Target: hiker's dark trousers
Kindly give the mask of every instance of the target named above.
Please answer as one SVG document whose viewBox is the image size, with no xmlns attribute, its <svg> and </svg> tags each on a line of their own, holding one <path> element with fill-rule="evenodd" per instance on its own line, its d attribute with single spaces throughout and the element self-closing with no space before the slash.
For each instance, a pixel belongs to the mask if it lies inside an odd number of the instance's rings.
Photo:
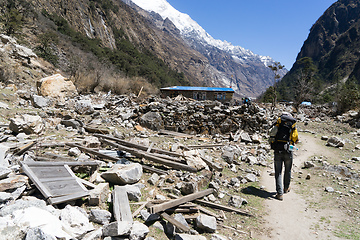
<svg viewBox="0 0 360 240">
<path fill-rule="evenodd" d="M 285 189 L 289 188 L 290 184 L 291 176 L 291 171 L 293 160 L 293 154 L 292 152 L 284 151 L 275 151 L 274 154 L 274 160 L 275 176 L 276 190 L 279 195 L 282 195 L 284 192 L 284 187 Z M 283 165 L 285 166 L 284 173 L 284 177 L 282 180 L 282 169 Z M 282 183 L 283 180 L 283 185 Z"/>
</svg>

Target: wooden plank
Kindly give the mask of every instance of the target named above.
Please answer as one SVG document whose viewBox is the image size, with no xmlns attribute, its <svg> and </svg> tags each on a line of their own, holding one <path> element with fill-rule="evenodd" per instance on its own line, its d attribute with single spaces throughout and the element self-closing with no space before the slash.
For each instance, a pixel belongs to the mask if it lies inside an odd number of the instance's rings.
<svg viewBox="0 0 360 240">
<path fill-rule="evenodd" d="M 52 196 L 52 195 L 45 185 L 40 181 L 36 175 L 31 169 L 28 165 L 22 162 L 20 162 L 21 166 L 23 170 L 26 174 L 32 181 L 38 189 L 43 195 L 46 199 Z"/>
<path fill-rule="evenodd" d="M 217 163 L 205 158 L 206 157 L 201 157 L 201 158 L 208 166 L 214 170 L 221 172 L 223 169 L 223 167 L 218 163 Z"/>
<path fill-rule="evenodd" d="M 103 160 L 109 160 L 115 162 L 119 161 L 121 159 L 114 157 L 110 156 L 99 152 L 76 144 L 66 144 L 73 147 L 77 147 L 83 151 L 87 152 L 99 157 Z M 143 169 L 153 173 L 156 173 L 160 175 L 165 175 L 169 174 L 167 172 L 162 170 L 149 167 L 145 165 L 142 165 Z"/>
<path fill-rule="evenodd" d="M 178 228 L 181 232 L 185 232 L 185 233 L 190 231 L 190 228 L 187 226 L 186 226 L 175 219 L 166 213 L 164 212 L 160 214 L 160 216 Z"/>
<path fill-rule="evenodd" d="M 69 157 L 56 154 L 48 152 L 46 152 L 43 154 L 47 157 L 58 160 L 59 161 L 66 161 L 70 162 L 73 161 L 77 161 L 73 158 Z"/>
<path fill-rule="evenodd" d="M 16 149 L 14 154 L 18 156 L 22 155 L 24 153 L 38 143 L 35 141 L 32 142 L 28 143 L 21 147 L 20 146 L 17 150 Z"/>
<path fill-rule="evenodd" d="M 124 146 L 141 150 L 146 151 L 148 150 L 148 147 L 146 146 L 133 143 L 117 138 L 108 135 L 94 134 L 95 137 L 106 139 L 117 142 Z M 172 152 L 156 148 L 151 148 L 151 153 L 156 153 L 163 154 L 171 156 L 180 157 L 184 156 L 180 154 L 175 152 Z"/>
<path fill-rule="evenodd" d="M 34 173 L 36 174 L 39 179 L 50 178 L 66 177 L 70 177 L 71 176 L 66 169 L 62 166 L 32 166 L 30 165 L 31 168 Z"/>
<path fill-rule="evenodd" d="M 197 209 L 206 214 L 210 216 L 212 216 L 218 219 L 221 219 L 221 217 L 215 213 L 199 205 L 195 205 Z M 169 197 L 174 199 L 178 199 L 179 197 L 173 194 L 168 194 Z"/>
<path fill-rule="evenodd" d="M 242 210 L 232 207 L 214 203 L 202 200 L 195 199 L 194 202 L 205 205 L 209 207 L 226 211 L 230 212 L 234 212 L 239 214 L 251 217 L 253 217 L 253 215 Z"/>
<path fill-rule="evenodd" d="M 23 170 L 29 177 L 44 196 L 44 197 L 48 199 L 51 204 L 56 204 L 71 200 L 77 199 L 88 195 L 89 194 L 86 188 L 80 183 L 78 181 L 74 173 L 73 173 L 68 165 L 64 165 L 47 166 L 47 168 L 45 163 L 39 165 L 35 162 L 29 162 L 27 163 L 21 162 L 22 168 Z"/>
<path fill-rule="evenodd" d="M 137 216 L 140 212 L 146 205 L 148 202 L 144 202 L 132 215 L 133 218 Z"/>
<path fill-rule="evenodd" d="M 205 190 L 188 195 L 185 196 L 177 199 L 171 200 L 167 202 L 161 204 L 155 205 L 149 208 L 151 214 L 152 213 L 153 214 L 161 211 L 165 211 L 165 210 L 182 204 L 205 196 L 210 194 L 213 193 L 213 189 L 210 188 Z"/>
<path fill-rule="evenodd" d="M 69 201 L 75 200 L 80 198 L 85 197 L 89 195 L 88 192 L 77 192 L 79 193 L 75 193 L 68 195 L 66 195 L 58 197 L 52 197 L 48 199 L 49 203 L 53 205 L 63 203 Z"/>
<path fill-rule="evenodd" d="M 160 130 L 159 133 L 165 135 L 169 135 L 178 137 L 187 138 L 196 138 L 196 136 L 182 133 L 178 132 L 171 131 L 165 130 Z"/>
<path fill-rule="evenodd" d="M 153 148 L 154 144 L 153 142 L 152 142 L 146 151 L 146 152 L 150 153 L 152 148 Z"/>
<path fill-rule="evenodd" d="M 79 181 L 85 186 L 89 187 L 93 189 L 96 188 L 96 185 L 88 181 L 77 177 L 78 181 Z"/>
<path fill-rule="evenodd" d="M 90 161 L 82 162 L 79 161 L 67 162 L 58 161 L 54 162 L 49 162 L 36 161 L 26 164 L 29 166 L 61 166 L 65 165 L 72 166 L 99 166 L 99 163 L 94 161 Z M 40 157 L 36 156 L 35 158 L 36 160 L 40 159 L 40 160 L 44 158 Z M 47 159 L 49 160 L 51 160 L 52 159 Z M 48 158 L 45 158 L 46 159 Z"/>
<path fill-rule="evenodd" d="M 104 129 L 100 129 L 95 127 L 89 126 L 84 126 L 84 128 L 87 132 L 92 133 L 107 134 L 111 133 L 108 131 L 110 130 Z"/>
<path fill-rule="evenodd" d="M 191 149 L 198 149 L 209 148 L 222 147 L 225 145 L 223 144 L 208 144 L 204 145 L 189 145 L 185 146 Z"/>
<path fill-rule="evenodd" d="M 168 172 L 160 169 L 155 168 L 145 165 L 142 164 L 142 166 L 144 170 L 149 172 L 152 173 L 156 173 L 160 175 L 168 175 Z"/>
<path fill-rule="evenodd" d="M 164 159 L 161 158 L 150 154 L 151 153 L 147 153 L 144 151 L 138 150 L 124 146 L 108 141 L 104 139 L 98 139 L 102 142 L 109 145 L 117 148 L 120 150 L 128 152 L 139 158 L 144 158 L 150 161 L 168 166 L 174 168 L 178 170 L 184 170 L 192 172 L 197 172 L 197 169 L 193 167 L 183 164 Z"/>
<path fill-rule="evenodd" d="M 115 186 L 115 187 L 112 194 L 113 194 L 113 213 L 116 221 L 119 222 L 124 221 L 133 222 L 133 220 L 129 203 L 127 192 L 125 187 L 121 186 Z"/>
<path fill-rule="evenodd" d="M 114 161 L 116 162 L 120 160 L 119 158 L 113 157 L 99 152 L 91 149 L 89 148 L 84 147 L 80 145 L 71 143 L 66 143 L 66 145 L 72 147 L 76 147 L 83 151 L 87 152 L 96 156 L 101 157 L 104 161 L 109 160 Z"/>
<path fill-rule="evenodd" d="M 72 179 L 71 181 L 62 181 L 50 182 L 44 183 L 51 193 L 52 193 L 52 197 L 64 196 L 65 195 L 70 195 L 74 193 L 81 192 L 86 192 L 81 187 L 76 181 L 77 180 Z"/>
</svg>

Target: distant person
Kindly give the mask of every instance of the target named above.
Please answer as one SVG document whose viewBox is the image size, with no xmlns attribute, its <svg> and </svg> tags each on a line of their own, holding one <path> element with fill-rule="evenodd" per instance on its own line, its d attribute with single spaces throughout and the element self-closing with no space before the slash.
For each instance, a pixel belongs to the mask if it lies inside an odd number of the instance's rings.
<svg viewBox="0 0 360 240">
<path fill-rule="evenodd" d="M 271 147 L 274 151 L 274 162 L 275 174 L 276 194 L 275 198 L 282 201 L 283 199 L 283 194 L 290 191 L 291 171 L 292 166 L 293 162 L 293 154 L 294 146 L 298 141 L 298 133 L 296 127 L 296 121 L 291 114 L 287 112 L 283 112 L 282 114 L 273 125 L 273 128 L 270 133 L 270 141 Z M 282 171 L 283 163 L 285 167 L 283 180 L 282 177 Z"/>
<path fill-rule="evenodd" d="M 245 104 L 250 105 L 251 103 L 251 102 L 250 98 L 246 97 L 241 99 L 243 100 L 243 104 Z"/>
</svg>

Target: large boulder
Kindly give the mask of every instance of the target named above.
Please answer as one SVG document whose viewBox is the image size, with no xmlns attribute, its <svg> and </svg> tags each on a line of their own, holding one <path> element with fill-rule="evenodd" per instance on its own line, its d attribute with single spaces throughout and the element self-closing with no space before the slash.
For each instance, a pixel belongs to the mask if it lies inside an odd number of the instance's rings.
<svg viewBox="0 0 360 240">
<path fill-rule="evenodd" d="M 41 79 L 37 82 L 37 86 L 38 92 L 40 95 L 45 96 L 56 98 L 58 98 L 62 100 L 66 97 L 72 97 L 78 95 L 75 85 L 60 74 L 56 74 L 51 76 Z"/>
<path fill-rule="evenodd" d="M 40 134 L 45 128 L 45 126 L 41 117 L 32 115 L 25 114 L 23 115 L 17 115 L 13 118 L 10 118 L 10 122 L 9 126 L 10 130 L 17 134 L 21 132 L 23 132 L 26 134 Z"/>
<path fill-rule="evenodd" d="M 140 118 L 140 124 L 144 127 L 148 128 L 152 130 L 157 131 L 164 128 L 164 122 L 159 112 L 149 112 L 145 114 Z"/>
<path fill-rule="evenodd" d="M 133 164 L 124 165 L 120 164 L 116 164 L 109 170 L 101 174 L 101 177 L 105 179 L 107 181 L 114 184 L 124 185 L 128 184 L 132 184 L 137 182 L 141 179 L 143 171 L 141 165 L 137 163 L 133 163 Z"/>
</svg>

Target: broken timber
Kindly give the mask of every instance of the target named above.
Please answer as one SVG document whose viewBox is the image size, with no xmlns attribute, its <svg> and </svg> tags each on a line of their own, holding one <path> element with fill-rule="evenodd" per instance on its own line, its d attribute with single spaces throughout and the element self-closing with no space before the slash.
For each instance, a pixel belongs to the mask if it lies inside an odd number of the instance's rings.
<svg viewBox="0 0 360 240">
<path fill-rule="evenodd" d="M 164 212 L 160 214 L 160 216 L 178 228 L 180 231 L 185 232 L 185 233 L 190 231 L 190 228 L 187 226 L 186 226 L 178 221 L 174 218 L 167 214 L 167 213 Z"/>
<path fill-rule="evenodd" d="M 101 158 L 104 160 L 108 160 L 116 162 L 120 160 L 119 158 L 113 157 L 88 148 L 81 146 L 77 144 L 69 143 L 65 144 L 72 147 L 76 147 L 85 152 L 92 154 Z M 160 175 L 165 175 L 169 174 L 167 172 L 163 170 L 150 167 L 142 164 L 143 169 L 153 173 L 156 173 Z"/>
<path fill-rule="evenodd" d="M 169 135 L 177 137 L 186 138 L 194 138 L 197 136 L 181 133 L 172 131 L 164 130 L 160 130 L 160 132 L 158 133 L 165 135 Z"/>
<path fill-rule="evenodd" d="M 188 165 L 168 160 L 161 158 L 156 155 L 151 154 L 144 151 L 139 150 L 127 147 L 108 141 L 104 139 L 100 139 L 100 141 L 104 143 L 117 148 L 120 150 L 128 152 L 139 158 L 144 158 L 148 160 L 174 168 L 178 170 L 185 170 L 191 172 L 197 172 L 197 169 Z"/>
<path fill-rule="evenodd" d="M 213 212 L 199 205 L 195 205 L 196 207 L 199 211 L 204 213 L 210 216 L 212 216 L 219 220 L 223 218 Z M 174 199 L 178 199 L 179 197 L 175 195 L 171 194 L 168 194 L 169 197 Z"/>
<path fill-rule="evenodd" d="M 109 134 L 109 130 L 96 128 L 94 127 L 88 126 L 84 126 L 84 128 L 87 132 L 92 133 L 108 134 Z"/>
<path fill-rule="evenodd" d="M 37 142 L 35 141 L 28 143 L 21 147 L 20 146 L 17 150 L 16 149 L 14 154 L 18 156 L 22 155 L 24 153 L 31 148 L 37 144 Z"/>
<path fill-rule="evenodd" d="M 119 143 L 124 146 L 132 148 L 134 148 L 145 151 L 148 151 L 149 147 L 146 147 L 146 146 L 128 142 L 121 139 L 117 138 L 107 135 L 97 134 L 95 134 L 93 135 L 99 138 L 102 138 L 114 141 Z M 182 155 L 178 153 L 168 151 L 160 149 L 155 148 L 151 148 L 151 153 L 157 153 L 164 154 L 177 157 L 182 157 Z"/>
<path fill-rule="evenodd" d="M 63 163 L 51 164 L 47 163 L 35 162 L 21 162 L 22 169 L 35 185 L 47 200 L 52 204 L 57 204 L 72 200 L 78 199 L 89 195 L 88 191 L 82 184 L 71 170 L 69 166 Z"/>
<path fill-rule="evenodd" d="M 207 144 L 205 145 L 188 145 L 185 147 L 192 149 L 196 149 L 211 148 L 222 147 L 225 145 L 223 144 Z"/>
<path fill-rule="evenodd" d="M 235 212 L 235 213 L 251 217 L 253 217 L 254 216 L 246 212 L 236 208 L 228 206 L 226 206 L 219 204 L 214 203 L 202 200 L 194 199 L 193 201 L 199 204 L 202 204 L 212 208 L 218 209 L 230 212 Z"/>
<path fill-rule="evenodd" d="M 112 192 L 113 198 L 113 209 L 115 220 L 118 222 L 126 221 L 129 222 L 133 222 L 133 220 L 129 203 L 127 192 L 125 187 L 121 186 L 115 186 L 113 193 Z"/>
<path fill-rule="evenodd" d="M 177 199 L 171 200 L 167 202 L 149 207 L 149 212 L 153 214 L 156 213 L 167 210 L 168 209 L 182 204 L 208 195 L 212 193 L 213 193 L 213 189 L 210 188 L 205 190 L 188 195 L 185 196 Z"/>
</svg>

